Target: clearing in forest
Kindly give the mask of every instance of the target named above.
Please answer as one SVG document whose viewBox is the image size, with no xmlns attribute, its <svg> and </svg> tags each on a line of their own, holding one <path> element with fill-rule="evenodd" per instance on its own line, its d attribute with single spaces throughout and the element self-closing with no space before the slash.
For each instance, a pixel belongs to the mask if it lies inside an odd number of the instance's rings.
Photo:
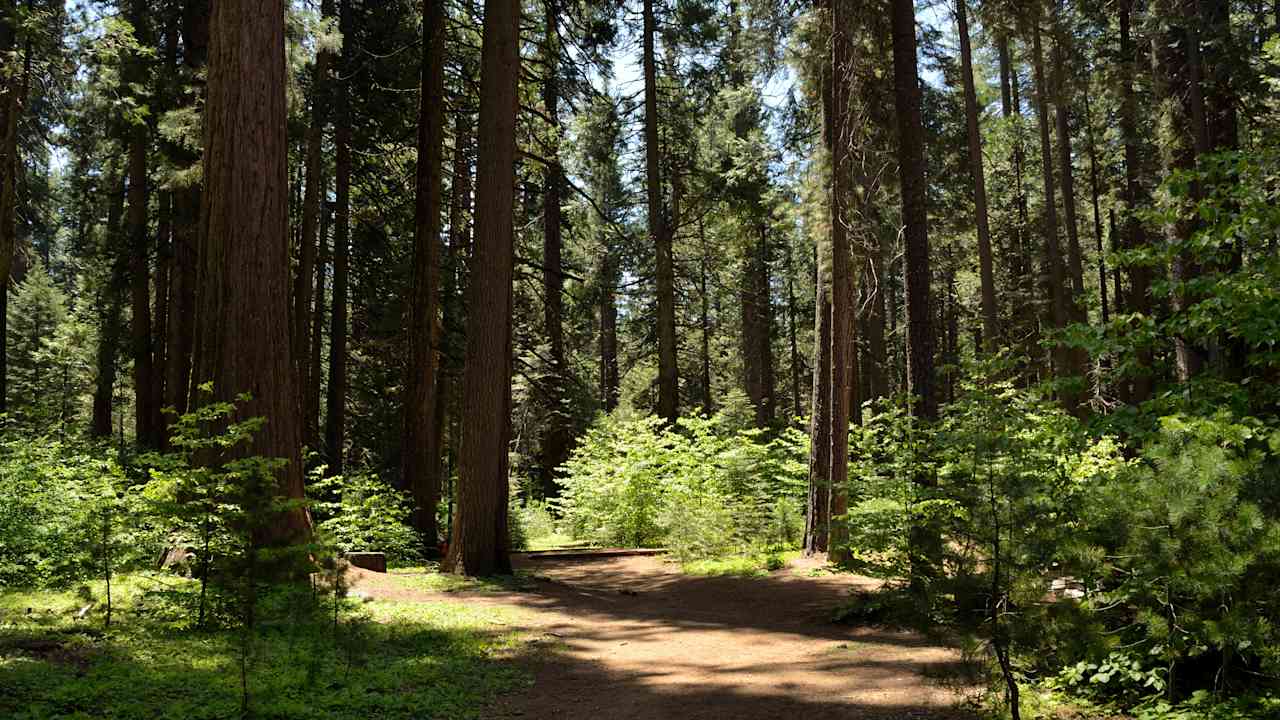
<svg viewBox="0 0 1280 720">
<path fill-rule="evenodd" d="M 374 598 L 497 605 L 518 608 L 522 631 L 541 651 L 524 655 L 534 679 L 530 688 L 504 697 L 483 715 L 495 718 L 554 718 L 558 720 L 633 720 L 642 718 L 755 719 L 894 718 L 967 719 L 973 716 L 957 707 L 962 697 L 945 683 L 961 665 L 959 653 L 911 633 L 830 623 L 831 612 L 854 588 L 872 588 L 878 582 L 869 578 L 816 572 L 820 563 L 800 559 L 765 577 L 699 577 L 682 574 L 677 566 L 652 556 L 516 560 L 533 578 L 510 588 L 445 592 L 424 589 L 409 578 L 357 571 L 356 587 Z"/>
</svg>

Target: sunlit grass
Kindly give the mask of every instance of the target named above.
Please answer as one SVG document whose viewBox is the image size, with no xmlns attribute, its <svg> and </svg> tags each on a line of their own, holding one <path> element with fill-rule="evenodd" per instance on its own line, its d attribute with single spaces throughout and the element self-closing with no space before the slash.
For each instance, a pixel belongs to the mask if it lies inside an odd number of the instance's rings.
<svg viewBox="0 0 1280 720">
<path fill-rule="evenodd" d="M 161 575 L 122 575 L 113 585 L 113 623 L 105 627 L 103 582 L 57 591 L 5 591 L 0 594 L 0 717 L 15 720 L 54 718 L 223 718 L 240 717 L 242 652 L 248 649 L 251 707 L 257 716 L 281 718 L 479 718 L 493 697 L 527 683 L 527 675 L 505 659 L 523 646 L 515 610 L 447 602 L 341 601 L 336 626 L 331 615 L 332 596 L 317 596 L 321 609 L 289 614 L 287 604 L 265 599 L 258 628 L 248 639 L 235 628 L 196 630 L 191 612 L 195 582 Z M 312 602 L 304 587 L 301 603 Z"/>
<path fill-rule="evenodd" d="M 755 553 L 722 558 L 697 560 L 681 563 L 682 572 L 690 575 L 707 576 L 763 577 L 773 571 L 785 567 L 786 563 L 800 556 L 800 550 L 780 552 Z"/>
<path fill-rule="evenodd" d="M 436 565 L 427 565 L 394 569 L 390 571 L 390 576 L 397 585 L 406 589 L 427 592 L 452 593 L 457 592 L 504 592 L 530 589 L 534 582 L 533 576 L 525 571 L 519 571 L 509 576 L 496 576 L 480 578 L 441 573 Z"/>
</svg>

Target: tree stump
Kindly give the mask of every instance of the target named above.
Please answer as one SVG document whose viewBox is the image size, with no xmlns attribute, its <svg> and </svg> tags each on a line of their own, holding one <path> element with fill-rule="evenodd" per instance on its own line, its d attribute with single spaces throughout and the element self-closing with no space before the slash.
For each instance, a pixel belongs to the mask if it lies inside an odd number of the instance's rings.
<svg viewBox="0 0 1280 720">
<path fill-rule="evenodd" d="M 387 573 L 387 566 L 385 554 L 381 552 L 347 552 L 345 557 L 352 566 L 379 573 Z"/>
</svg>

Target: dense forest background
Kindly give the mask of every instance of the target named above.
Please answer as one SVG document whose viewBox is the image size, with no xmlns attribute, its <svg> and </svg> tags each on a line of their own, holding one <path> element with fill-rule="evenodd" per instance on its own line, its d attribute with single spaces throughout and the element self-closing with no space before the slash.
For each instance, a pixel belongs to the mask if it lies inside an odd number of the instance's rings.
<svg viewBox="0 0 1280 720">
<path fill-rule="evenodd" d="M 510 571 L 509 550 L 543 539 L 670 548 L 684 560 L 802 550 L 844 567 L 904 580 L 903 604 L 969 628 L 986 643 L 1007 704 L 1018 708 L 1018 681 L 1056 676 L 1116 700 L 1254 697 L 1274 688 L 1280 659 L 1272 581 L 1280 577 L 1280 94 L 1280 6 L 1256 0 L 889 1 L 485 0 L 268 2 L 3 0 L 0 4 L 0 401 L 6 510 L 0 510 L 0 581 L 59 583 L 93 569 L 103 496 L 116 503 L 167 477 L 173 506 L 143 522 L 157 548 L 206 544 L 216 499 L 239 498 L 221 522 L 228 551 L 330 538 L 343 550 L 376 549 L 476 576 Z M 107 495 L 83 490 L 107 475 L 119 479 Z M 1067 587 L 1072 610 L 1040 602 Z"/>
</svg>

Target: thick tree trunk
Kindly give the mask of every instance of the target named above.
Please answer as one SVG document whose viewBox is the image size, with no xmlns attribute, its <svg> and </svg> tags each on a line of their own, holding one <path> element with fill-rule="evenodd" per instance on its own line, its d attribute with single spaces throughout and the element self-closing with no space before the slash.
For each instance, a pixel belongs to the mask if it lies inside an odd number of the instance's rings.
<svg viewBox="0 0 1280 720">
<path fill-rule="evenodd" d="M 351 124 L 348 81 L 344 78 L 333 84 L 337 97 L 335 104 L 335 189 L 334 270 L 330 324 L 329 379 L 327 389 L 325 421 L 325 440 L 329 474 L 338 475 L 344 473 L 347 375 L 347 316 L 350 246 Z M 350 46 L 351 16 L 350 0 L 343 0 L 340 10 L 340 25 L 345 39 L 340 63 L 344 72 L 350 65 L 353 50 Z"/>
<path fill-rule="evenodd" d="M 131 313 L 130 329 L 135 401 L 135 441 L 143 448 L 160 449 L 163 436 L 159 395 L 160 385 L 155 374 L 150 289 L 150 239 L 148 229 L 148 154 L 150 142 L 149 128 L 143 121 L 127 126 L 128 164 L 127 221 L 129 244 L 129 270 Z M 129 17 L 141 48 L 151 47 L 151 38 L 148 8 L 138 0 L 129 5 Z M 146 62 L 140 55 L 131 58 L 126 66 L 130 83 L 141 84 L 146 82 Z"/>
<path fill-rule="evenodd" d="M 980 276 L 980 290 L 984 349 L 989 352 L 999 345 L 998 314 L 996 301 L 990 230 L 981 134 L 972 65 L 972 57 L 967 16 L 967 0 L 956 0 L 956 14 L 961 53 L 963 89 L 964 93 L 970 168 L 973 186 Z"/>
<path fill-rule="evenodd" d="M 324 189 L 322 147 L 324 128 L 327 122 L 331 100 L 328 91 L 328 79 L 332 52 L 322 47 L 317 53 L 313 71 L 310 121 L 305 138 L 305 170 L 297 274 L 294 284 L 293 309 L 293 343 L 297 385 L 300 395 L 299 403 L 304 412 L 303 430 L 305 443 L 314 447 L 317 431 L 314 417 L 305 413 L 311 386 L 320 380 L 312 377 L 309 353 L 313 328 L 312 297 L 314 268 L 318 242 L 317 233 L 321 211 L 321 196 Z M 333 0 L 323 0 L 321 4 L 321 16 L 327 20 L 335 15 Z"/>
<path fill-rule="evenodd" d="M 201 212 L 199 327 L 201 349 L 195 375 L 197 382 L 213 382 L 213 401 L 231 402 L 244 392 L 251 397 L 237 406 L 236 418 L 265 418 L 266 422 L 250 441 L 225 453 L 283 459 L 279 495 L 299 499 L 303 497 L 299 426 L 288 330 L 289 287 L 286 144 L 284 4 L 280 1 L 221 0 L 212 6 L 204 138 L 204 189 Z M 264 532 L 263 541 L 295 541 L 308 535 L 311 524 L 305 511 L 296 508 Z"/>
<path fill-rule="evenodd" d="M 124 287 L 126 283 L 127 261 L 121 237 L 121 224 L 124 208 L 125 189 L 122 178 L 108 181 L 109 194 L 107 220 L 104 228 L 108 253 L 113 257 L 110 281 L 102 290 L 97 300 L 99 315 L 98 343 L 96 353 L 96 375 L 90 431 L 92 437 L 106 439 L 111 437 L 113 428 L 112 415 L 120 337 L 123 327 Z"/>
<path fill-rule="evenodd" d="M 1136 69 L 1137 51 L 1131 37 L 1131 24 L 1133 0 L 1118 0 L 1120 93 L 1121 97 L 1119 120 L 1120 135 L 1124 150 L 1125 180 L 1123 195 L 1126 208 L 1123 225 L 1124 247 L 1128 250 L 1137 250 L 1146 246 L 1148 240 L 1136 210 L 1146 201 L 1140 180 L 1141 168 L 1140 143 L 1137 124 L 1137 106 L 1134 89 Z M 1125 306 L 1128 311 L 1150 317 L 1152 308 L 1151 288 L 1152 280 L 1150 268 L 1143 263 L 1135 263 L 1128 267 L 1129 291 Z M 1139 372 L 1132 378 L 1128 400 L 1138 405 L 1152 397 L 1152 354 L 1149 348 L 1139 348 L 1136 358 Z"/>
<path fill-rule="evenodd" d="M 931 420 L 937 417 L 938 403 L 935 391 L 934 362 L 935 343 L 930 285 L 931 277 L 929 249 L 923 131 L 917 66 L 914 10 L 911 0 L 893 0 L 891 12 L 892 23 L 896 113 L 900 138 L 898 156 L 902 191 L 906 273 L 908 392 L 912 397 L 913 412 L 922 419 Z"/>
<path fill-rule="evenodd" d="M 655 249 L 656 261 L 656 297 L 658 352 L 659 360 L 657 414 L 669 423 L 674 423 L 679 415 L 679 401 L 673 253 L 671 236 L 666 220 L 660 167 L 655 52 L 654 48 L 656 28 L 653 0 L 643 0 L 643 37 L 642 62 L 644 82 L 646 181 L 649 234 Z"/>
<path fill-rule="evenodd" d="M 828 552 L 830 536 L 830 511 L 832 364 L 832 305 L 828 277 L 830 270 L 828 249 L 820 239 L 814 251 L 815 316 L 811 413 L 809 425 L 810 449 L 804 551 L 808 556 Z M 820 62 L 820 87 L 822 107 L 822 146 L 830 159 L 834 155 L 834 62 Z M 829 34 L 834 26 L 831 0 L 819 0 L 820 19 Z M 828 222 L 834 222 L 832 208 L 828 205 Z"/>
<path fill-rule="evenodd" d="M 513 217 L 517 90 L 520 68 L 518 28 L 521 7 L 515 0 L 486 0 L 482 46 L 474 251 L 468 298 L 469 316 L 464 384 L 458 506 L 445 566 L 450 571 L 474 576 L 509 572 L 507 513 L 508 487 L 508 443 L 510 435 L 512 340 Z"/>
<path fill-rule="evenodd" d="M 899 136 L 898 158 L 902 196 L 905 247 L 907 315 L 907 389 L 914 415 L 926 422 L 937 419 L 938 411 L 934 372 L 935 333 L 933 324 L 924 149 L 921 103 L 917 61 L 914 4 L 911 0 L 892 0 L 891 11 L 894 69 L 895 102 Z M 926 521 L 915 524 L 911 531 L 911 581 L 917 592 L 923 593 L 928 579 L 940 573 L 940 541 L 937 529 Z M 914 479 L 917 484 L 927 487 L 935 484 L 934 475 L 921 471 Z"/>
<path fill-rule="evenodd" d="M 832 174 L 830 186 L 830 237 L 832 252 L 831 277 L 831 389 L 830 524 L 828 553 L 832 562 L 843 563 L 850 559 L 846 527 L 836 517 L 844 514 L 848 475 L 849 398 L 848 393 L 853 290 L 851 253 L 848 235 L 849 205 L 851 199 L 852 161 L 850 108 L 853 70 L 852 15 L 851 0 L 832 0 L 832 71 L 831 89 L 832 107 L 831 134 Z"/>
<path fill-rule="evenodd" d="M 413 526 L 429 546 L 434 546 L 437 537 L 436 510 L 440 494 L 438 435 L 435 427 L 437 396 L 436 386 L 439 338 L 440 254 L 443 203 L 442 186 L 444 136 L 444 68 L 445 12 L 443 0 L 423 0 L 423 40 L 420 102 L 418 118 L 415 225 L 410 315 L 408 325 L 410 350 L 403 407 L 403 431 L 402 464 L 403 480 L 414 496 Z"/>
</svg>

